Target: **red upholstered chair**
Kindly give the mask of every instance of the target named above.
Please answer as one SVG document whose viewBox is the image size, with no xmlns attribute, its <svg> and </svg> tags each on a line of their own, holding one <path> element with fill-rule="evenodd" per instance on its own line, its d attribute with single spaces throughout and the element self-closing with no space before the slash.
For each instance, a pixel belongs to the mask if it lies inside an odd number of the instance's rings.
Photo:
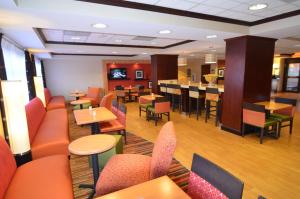
<svg viewBox="0 0 300 199">
<path fill-rule="evenodd" d="M 158 119 L 163 117 L 162 116 L 162 115 L 166 115 L 168 118 L 168 122 L 170 119 L 170 101 L 165 97 L 157 97 L 153 103 L 155 105 L 151 106 L 148 106 L 147 109 L 147 119 L 149 120 L 150 117 L 154 118 L 155 122 L 156 127 L 157 125 Z"/>
<path fill-rule="evenodd" d="M 152 157 L 144 155 L 132 154 L 126 154 L 116 155 L 112 157 L 102 171 L 96 186 L 96 195 L 99 196 L 103 195 L 122 189 L 159 177 L 167 174 L 170 165 L 172 161 L 172 157 L 176 147 L 176 139 L 175 130 L 172 122 L 167 122 L 162 128 L 155 143 L 154 148 L 152 153 Z"/>
<path fill-rule="evenodd" d="M 0 137 L 0 199 L 21 199 L 48 199 L 57 198 L 70 199 L 74 198 L 72 187 L 72 179 L 68 157 L 64 155 L 55 155 L 42 158 L 27 163 L 17 168 L 14 157 L 4 139 Z"/>
<path fill-rule="evenodd" d="M 193 199 L 241 199 L 243 191 L 244 183 L 234 176 L 220 167 L 216 165 L 208 160 L 194 153 L 192 164 L 192 168 L 190 174 L 188 186 L 188 195 Z"/>
<path fill-rule="evenodd" d="M 93 107 L 95 107 L 99 106 L 100 100 L 100 88 L 94 87 L 88 87 L 88 91 L 86 96 L 79 98 L 82 99 L 90 100 Z"/>
<path fill-rule="evenodd" d="M 100 105 L 100 107 L 105 107 L 109 110 L 113 109 L 112 108 L 112 101 L 114 97 L 113 93 L 110 93 L 106 95 L 102 98 Z"/>
<path fill-rule="evenodd" d="M 124 136 L 125 143 L 127 143 L 126 134 L 126 114 L 127 110 L 125 105 L 123 104 L 118 105 L 117 102 L 114 102 L 114 106 L 112 106 L 111 110 L 117 117 L 117 119 L 112 121 L 106 122 L 102 122 L 99 124 L 101 128 L 101 133 L 116 132 L 120 133 L 119 134 Z"/>
</svg>

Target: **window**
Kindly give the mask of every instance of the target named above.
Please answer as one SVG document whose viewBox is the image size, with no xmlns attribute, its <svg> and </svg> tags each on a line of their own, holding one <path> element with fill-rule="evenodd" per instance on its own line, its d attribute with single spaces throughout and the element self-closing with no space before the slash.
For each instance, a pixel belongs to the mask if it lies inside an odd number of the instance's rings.
<svg viewBox="0 0 300 199">
<path fill-rule="evenodd" d="M 21 80 L 23 84 L 24 88 L 24 92 L 27 94 L 25 99 L 25 103 L 29 103 L 29 97 L 26 72 L 25 58 L 25 54 L 23 50 L 19 48 L 11 42 L 4 38 L 3 38 L 1 43 L 3 52 L 5 66 L 7 78 L 7 80 Z"/>
</svg>

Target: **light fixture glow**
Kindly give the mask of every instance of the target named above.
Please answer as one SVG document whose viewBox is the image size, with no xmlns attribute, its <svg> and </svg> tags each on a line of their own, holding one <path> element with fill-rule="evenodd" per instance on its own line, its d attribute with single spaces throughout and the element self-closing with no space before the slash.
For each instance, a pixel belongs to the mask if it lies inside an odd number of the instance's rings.
<svg viewBox="0 0 300 199">
<path fill-rule="evenodd" d="M 300 44 L 296 44 L 295 47 L 300 47 Z"/>
<path fill-rule="evenodd" d="M 144 55 L 145 55 L 149 54 L 146 52 L 141 53 Z"/>
<path fill-rule="evenodd" d="M 95 23 L 97 24 L 92 24 L 92 27 L 100 29 L 106 28 L 109 27 L 105 24 L 101 23 Z"/>
<path fill-rule="evenodd" d="M 265 8 L 269 6 L 268 5 L 264 3 L 260 3 L 258 4 L 254 4 L 250 6 L 249 5 L 249 10 L 255 10 L 253 11 L 257 10 L 260 10 Z"/>
<path fill-rule="evenodd" d="M 216 52 L 216 50 L 214 49 L 209 50 L 212 52 Z"/>
<path fill-rule="evenodd" d="M 82 39 L 78 36 L 74 36 L 70 38 L 73 40 L 78 40 Z"/>
<path fill-rule="evenodd" d="M 217 58 L 215 54 L 205 54 L 205 63 L 208 64 L 217 63 Z"/>
<path fill-rule="evenodd" d="M 169 30 L 163 30 L 159 31 L 159 34 L 170 34 L 172 32 Z"/>
<path fill-rule="evenodd" d="M 34 76 L 33 79 L 34 79 L 34 83 L 36 95 L 43 103 L 44 107 L 46 107 L 46 103 L 45 98 L 44 91 L 43 78 L 40 76 Z"/>
<path fill-rule="evenodd" d="M 112 54 L 117 54 L 118 52 L 113 51 Z"/>
<path fill-rule="evenodd" d="M 195 56 L 195 54 L 191 54 L 188 56 Z"/>
<path fill-rule="evenodd" d="M 25 93 L 23 87 L 22 81 L 1 81 L 1 83 L 3 98 L 7 128 L 9 139 L 11 149 L 13 154 L 23 154 L 30 151 L 30 146 L 28 129 L 25 108 Z"/>
<path fill-rule="evenodd" d="M 116 39 L 115 42 L 120 43 L 123 41 L 120 39 Z"/>
<path fill-rule="evenodd" d="M 206 38 L 208 39 L 217 38 L 217 35 L 207 35 Z"/>
</svg>

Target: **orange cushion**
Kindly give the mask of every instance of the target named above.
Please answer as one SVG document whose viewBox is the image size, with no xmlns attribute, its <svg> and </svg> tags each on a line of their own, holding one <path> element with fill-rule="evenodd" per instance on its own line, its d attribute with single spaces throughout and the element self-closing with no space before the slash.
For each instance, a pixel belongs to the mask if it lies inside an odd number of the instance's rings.
<svg viewBox="0 0 300 199">
<path fill-rule="evenodd" d="M 7 144 L 3 138 L 1 136 L 0 138 L 0 197 L 1 199 L 5 197 L 4 196 L 15 173 L 16 169 L 16 163 L 14 158 Z"/>
<path fill-rule="evenodd" d="M 52 97 L 50 101 L 47 105 L 47 110 L 51 110 L 55 109 L 64 108 L 66 107 L 65 103 L 65 99 L 64 96 L 56 96 Z"/>
<path fill-rule="evenodd" d="M 69 155 L 68 146 L 69 142 L 68 125 L 68 120 L 67 113 L 66 109 L 53 109 L 55 110 L 48 111 L 45 117 L 31 146 L 32 153 L 33 159 L 35 159 L 46 156 L 51 155 L 58 154 L 62 154 Z"/>
<path fill-rule="evenodd" d="M 39 127 L 42 122 L 42 121 L 46 114 L 46 111 L 41 100 L 37 97 L 33 99 L 25 106 L 26 112 L 27 121 L 29 134 L 30 142 L 32 143 L 37 133 Z"/>
<path fill-rule="evenodd" d="M 124 130 L 125 128 L 125 126 L 121 124 L 118 120 L 114 120 L 109 122 L 104 122 L 100 123 L 100 126 L 101 132 L 111 132 L 115 131 Z"/>
<path fill-rule="evenodd" d="M 48 105 L 48 104 L 50 101 L 52 97 L 49 89 L 45 88 L 44 87 L 44 92 L 46 105 Z"/>
<path fill-rule="evenodd" d="M 68 199 L 74 198 L 72 188 L 72 180 L 70 171 L 70 167 L 68 157 L 63 155 L 55 155 L 35 160 L 25 164 L 18 168 L 10 185 L 5 195 L 5 199 L 55 199 L 53 198 L 62 199 Z"/>
</svg>

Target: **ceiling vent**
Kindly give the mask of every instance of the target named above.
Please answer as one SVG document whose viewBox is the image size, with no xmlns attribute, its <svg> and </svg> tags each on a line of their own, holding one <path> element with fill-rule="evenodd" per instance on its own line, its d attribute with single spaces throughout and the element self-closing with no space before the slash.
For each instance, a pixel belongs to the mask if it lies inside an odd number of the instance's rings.
<svg viewBox="0 0 300 199">
<path fill-rule="evenodd" d="M 74 36 L 83 37 L 87 37 L 91 34 L 89 32 L 85 32 L 75 31 L 66 31 L 65 29 L 64 34 L 66 36 Z"/>
<path fill-rule="evenodd" d="M 137 36 L 132 39 L 133 40 L 146 41 L 151 41 L 155 39 L 156 39 L 156 37 L 152 37 L 142 36 Z"/>
</svg>

